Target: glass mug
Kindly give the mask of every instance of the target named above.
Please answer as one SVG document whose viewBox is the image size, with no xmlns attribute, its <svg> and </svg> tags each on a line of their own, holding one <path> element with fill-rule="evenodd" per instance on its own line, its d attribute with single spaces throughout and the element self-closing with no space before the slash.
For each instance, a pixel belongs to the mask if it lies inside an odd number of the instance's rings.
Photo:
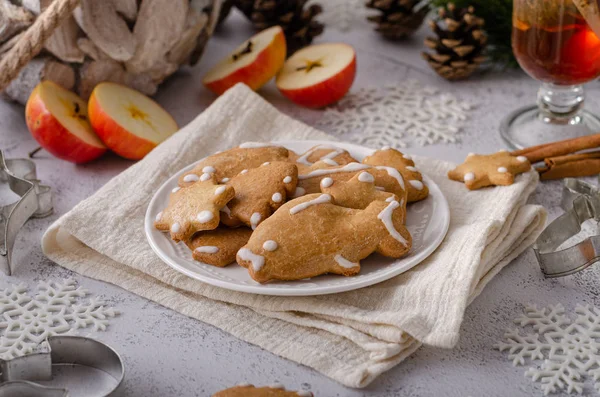
<svg viewBox="0 0 600 397">
<path fill-rule="evenodd" d="M 542 82 L 538 95 L 537 105 L 524 107 L 514 112 L 503 121 L 501 131 L 503 137 L 513 148 L 521 148 L 574 137 L 600 132 L 600 119 L 590 112 L 583 110 L 584 92 L 582 84 L 600 77 L 600 14 L 598 10 L 598 0 L 514 0 L 513 9 L 512 47 L 516 58 L 522 68 L 532 77 Z"/>
</svg>

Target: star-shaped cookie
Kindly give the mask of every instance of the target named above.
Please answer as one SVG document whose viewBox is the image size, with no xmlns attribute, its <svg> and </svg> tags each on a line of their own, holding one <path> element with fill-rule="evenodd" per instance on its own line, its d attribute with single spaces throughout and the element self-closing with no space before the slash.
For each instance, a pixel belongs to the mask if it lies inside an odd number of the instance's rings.
<svg viewBox="0 0 600 397">
<path fill-rule="evenodd" d="M 217 184 L 215 175 L 209 174 L 203 174 L 208 176 L 189 186 L 181 188 L 175 187 L 170 196 L 168 205 L 161 213 L 157 214 L 154 225 L 158 230 L 170 232 L 171 238 L 175 241 L 188 240 L 194 233 L 204 230 L 214 230 L 220 223 L 220 211 L 235 195 L 234 187 Z"/>
<path fill-rule="evenodd" d="M 487 155 L 469 154 L 463 164 L 448 172 L 448 177 L 453 180 L 463 182 L 469 190 L 475 190 L 483 187 L 495 185 L 511 185 L 514 181 L 515 176 L 530 169 L 531 165 L 526 157 L 522 156 L 514 156 L 506 151 L 500 151 L 496 153 Z"/>
</svg>

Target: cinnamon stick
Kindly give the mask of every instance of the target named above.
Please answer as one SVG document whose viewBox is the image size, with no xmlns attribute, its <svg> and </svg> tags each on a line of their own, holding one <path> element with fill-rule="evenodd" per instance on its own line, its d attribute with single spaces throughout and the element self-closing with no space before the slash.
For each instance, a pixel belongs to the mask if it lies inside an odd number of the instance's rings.
<svg viewBox="0 0 600 397">
<path fill-rule="evenodd" d="M 571 139 L 534 146 L 512 152 L 513 155 L 518 156 L 526 156 L 532 164 L 548 158 L 566 155 L 572 153 L 588 149 L 600 147 L 600 134 L 595 134 Z"/>
<path fill-rule="evenodd" d="M 600 151 L 596 151 L 586 153 L 552 157 L 544 159 L 545 167 L 536 168 L 542 180 L 560 179 L 568 177 L 576 177 L 591 176 L 600 174 Z"/>
</svg>

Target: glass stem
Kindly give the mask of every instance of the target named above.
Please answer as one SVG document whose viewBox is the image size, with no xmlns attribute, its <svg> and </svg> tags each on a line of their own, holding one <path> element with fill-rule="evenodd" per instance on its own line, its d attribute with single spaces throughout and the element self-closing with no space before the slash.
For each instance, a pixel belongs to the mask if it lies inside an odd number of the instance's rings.
<svg viewBox="0 0 600 397">
<path fill-rule="evenodd" d="M 574 85 L 568 86 L 556 85 L 548 83 L 543 83 L 538 92 L 538 104 L 540 111 L 540 116 L 544 122 L 556 124 L 577 124 L 582 121 L 579 112 L 582 109 L 584 101 L 584 90 L 582 85 Z"/>
</svg>

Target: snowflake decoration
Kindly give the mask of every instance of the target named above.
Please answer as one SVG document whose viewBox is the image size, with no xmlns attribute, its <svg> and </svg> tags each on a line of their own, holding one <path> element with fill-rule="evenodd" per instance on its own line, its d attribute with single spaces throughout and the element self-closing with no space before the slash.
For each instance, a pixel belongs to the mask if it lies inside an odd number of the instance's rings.
<svg viewBox="0 0 600 397">
<path fill-rule="evenodd" d="M 57 335 L 68 335 L 77 334 L 76 330 L 90 327 L 94 331 L 104 331 L 109 323 L 108 319 L 117 316 L 119 312 L 109 307 L 105 307 L 105 303 L 97 298 L 90 298 L 87 303 L 81 302 L 90 293 L 82 287 L 77 287 L 74 280 L 68 279 L 62 283 L 54 282 L 40 282 L 37 287 L 35 296 L 28 295 L 27 288 L 24 284 L 14 285 L 0 292 L 0 359 L 9 359 L 31 353 L 36 347 L 50 336 Z"/>
<path fill-rule="evenodd" d="M 347 32 L 359 22 L 365 20 L 368 13 L 363 0 L 328 0 L 325 2 L 319 2 L 315 0 L 308 4 L 317 2 L 323 6 L 323 13 L 318 16 L 317 19 L 328 27 L 333 27 L 343 32 Z"/>
<path fill-rule="evenodd" d="M 457 141 L 457 136 L 461 130 L 463 122 L 468 119 L 472 104 L 459 100 L 450 94 L 438 92 L 435 88 L 423 86 L 416 81 L 412 80 L 399 84 L 380 87 L 363 88 L 354 93 L 349 94 L 335 105 L 326 109 L 319 123 L 320 127 L 334 134 L 341 135 L 345 138 L 363 145 L 374 147 L 388 146 L 397 147 L 408 147 L 408 138 L 412 138 L 421 146 L 438 142 L 453 143 Z"/>
<path fill-rule="evenodd" d="M 575 312 L 576 317 L 574 320 L 565 315 L 565 309 L 560 305 L 539 309 L 535 306 L 527 306 L 523 314 L 514 321 L 522 327 L 531 327 L 536 333 L 529 332 L 522 336 L 518 329 L 508 331 L 505 335 L 507 342 L 498 343 L 494 347 L 501 351 L 508 351 L 508 357 L 513 360 L 513 365 L 525 365 L 526 359 L 535 360 L 544 360 L 539 368 L 531 367 L 525 372 L 526 376 L 542 383 L 542 389 L 545 395 L 566 389 L 568 393 L 576 392 L 580 394 L 583 392 L 584 378 L 588 374 L 593 380 L 595 389 L 600 392 L 600 310 L 595 307 L 577 305 Z"/>
</svg>

